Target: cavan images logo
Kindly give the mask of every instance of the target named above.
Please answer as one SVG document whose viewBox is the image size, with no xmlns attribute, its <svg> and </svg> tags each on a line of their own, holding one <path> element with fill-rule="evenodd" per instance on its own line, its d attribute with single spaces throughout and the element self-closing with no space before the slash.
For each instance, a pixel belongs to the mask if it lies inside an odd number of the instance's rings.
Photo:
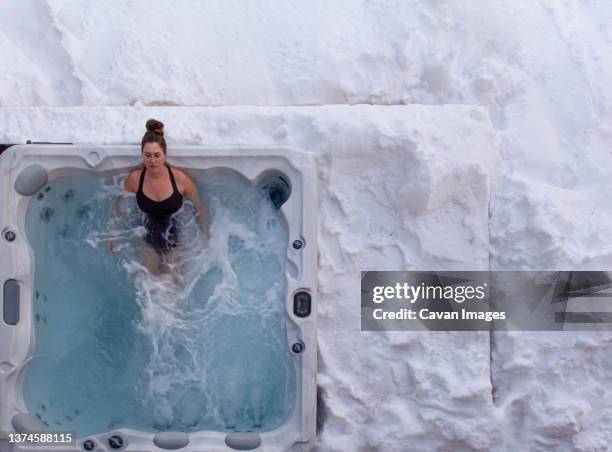
<svg viewBox="0 0 612 452">
<path fill-rule="evenodd" d="M 361 283 L 361 298 L 362 330 L 406 330 L 410 331 L 437 330 L 504 330 L 509 331 L 612 330 L 612 279 L 608 271 L 568 272 L 370 272 L 362 272 Z"/>
</svg>

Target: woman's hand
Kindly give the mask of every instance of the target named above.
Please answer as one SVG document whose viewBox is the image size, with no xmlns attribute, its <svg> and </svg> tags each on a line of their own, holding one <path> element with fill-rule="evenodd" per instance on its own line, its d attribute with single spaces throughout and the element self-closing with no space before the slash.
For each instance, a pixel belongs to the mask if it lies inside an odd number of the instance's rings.
<svg viewBox="0 0 612 452">
<path fill-rule="evenodd" d="M 184 187 L 184 195 L 189 197 L 197 211 L 202 231 L 202 238 L 205 246 L 207 246 L 209 239 L 209 231 L 207 210 L 200 198 L 195 184 L 191 178 L 184 172 L 180 171 L 181 181 Z"/>
</svg>

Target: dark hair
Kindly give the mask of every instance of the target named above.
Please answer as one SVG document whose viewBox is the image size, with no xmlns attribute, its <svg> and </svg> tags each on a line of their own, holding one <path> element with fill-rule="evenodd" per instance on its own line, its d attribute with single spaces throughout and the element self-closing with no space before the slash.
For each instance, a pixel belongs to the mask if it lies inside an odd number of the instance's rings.
<svg viewBox="0 0 612 452">
<path fill-rule="evenodd" d="M 146 123 L 146 127 L 147 131 L 144 135 L 141 142 L 141 152 L 145 151 L 144 150 L 144 145 L 147 143 L 158 143 L 163 150 L 164 154 L 166 153 L 166 142 L 164 138 L 164 124 L 160 121 L 153 119 L 148 119 Z"/>
</svg>

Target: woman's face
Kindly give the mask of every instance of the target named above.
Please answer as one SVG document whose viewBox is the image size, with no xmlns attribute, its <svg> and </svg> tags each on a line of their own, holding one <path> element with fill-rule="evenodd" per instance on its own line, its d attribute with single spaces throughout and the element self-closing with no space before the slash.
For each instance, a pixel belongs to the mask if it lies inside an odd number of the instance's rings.
<svg viewBox="0 0 612 452">
<path fill-rule="evenodd" d="M 144 163 L 147 168 L 155 168 L 162 167 L 165 163 L 166 157 L 162 148 L 158 143 L 146 143 L 143 148 L 143 157 Z"/>
</svg>

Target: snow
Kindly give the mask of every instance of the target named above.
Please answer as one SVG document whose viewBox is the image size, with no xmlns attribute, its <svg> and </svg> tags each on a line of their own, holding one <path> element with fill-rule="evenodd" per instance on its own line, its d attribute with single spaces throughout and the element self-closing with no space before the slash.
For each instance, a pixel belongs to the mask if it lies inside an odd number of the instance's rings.
<svg viewBox="0 0 612 452">
<path fill-rule="evenodd" d="M 610 185 L 612 134 L 612 3 L 601 0 L 389 0 L 287 1 L 118 1 L 33 0 L 0 2 L 0 142 L 17 144 L 26 140 L 108 144 L 138 142 L 149 116 L 165 121 L 170 144 L 235 144 L 292 146 L 315 154 L 319 172 L 319 382 L 324 404 L 318 451 L 491 450 L 608 450 L 612 435 L 608 427 L 612 414 L 610 333 L 460 333 L 360 332 L 359 316 L 359 271 L 364 270 L 487 270 L 610 269 L 612 262 Z"/>
</svg>

